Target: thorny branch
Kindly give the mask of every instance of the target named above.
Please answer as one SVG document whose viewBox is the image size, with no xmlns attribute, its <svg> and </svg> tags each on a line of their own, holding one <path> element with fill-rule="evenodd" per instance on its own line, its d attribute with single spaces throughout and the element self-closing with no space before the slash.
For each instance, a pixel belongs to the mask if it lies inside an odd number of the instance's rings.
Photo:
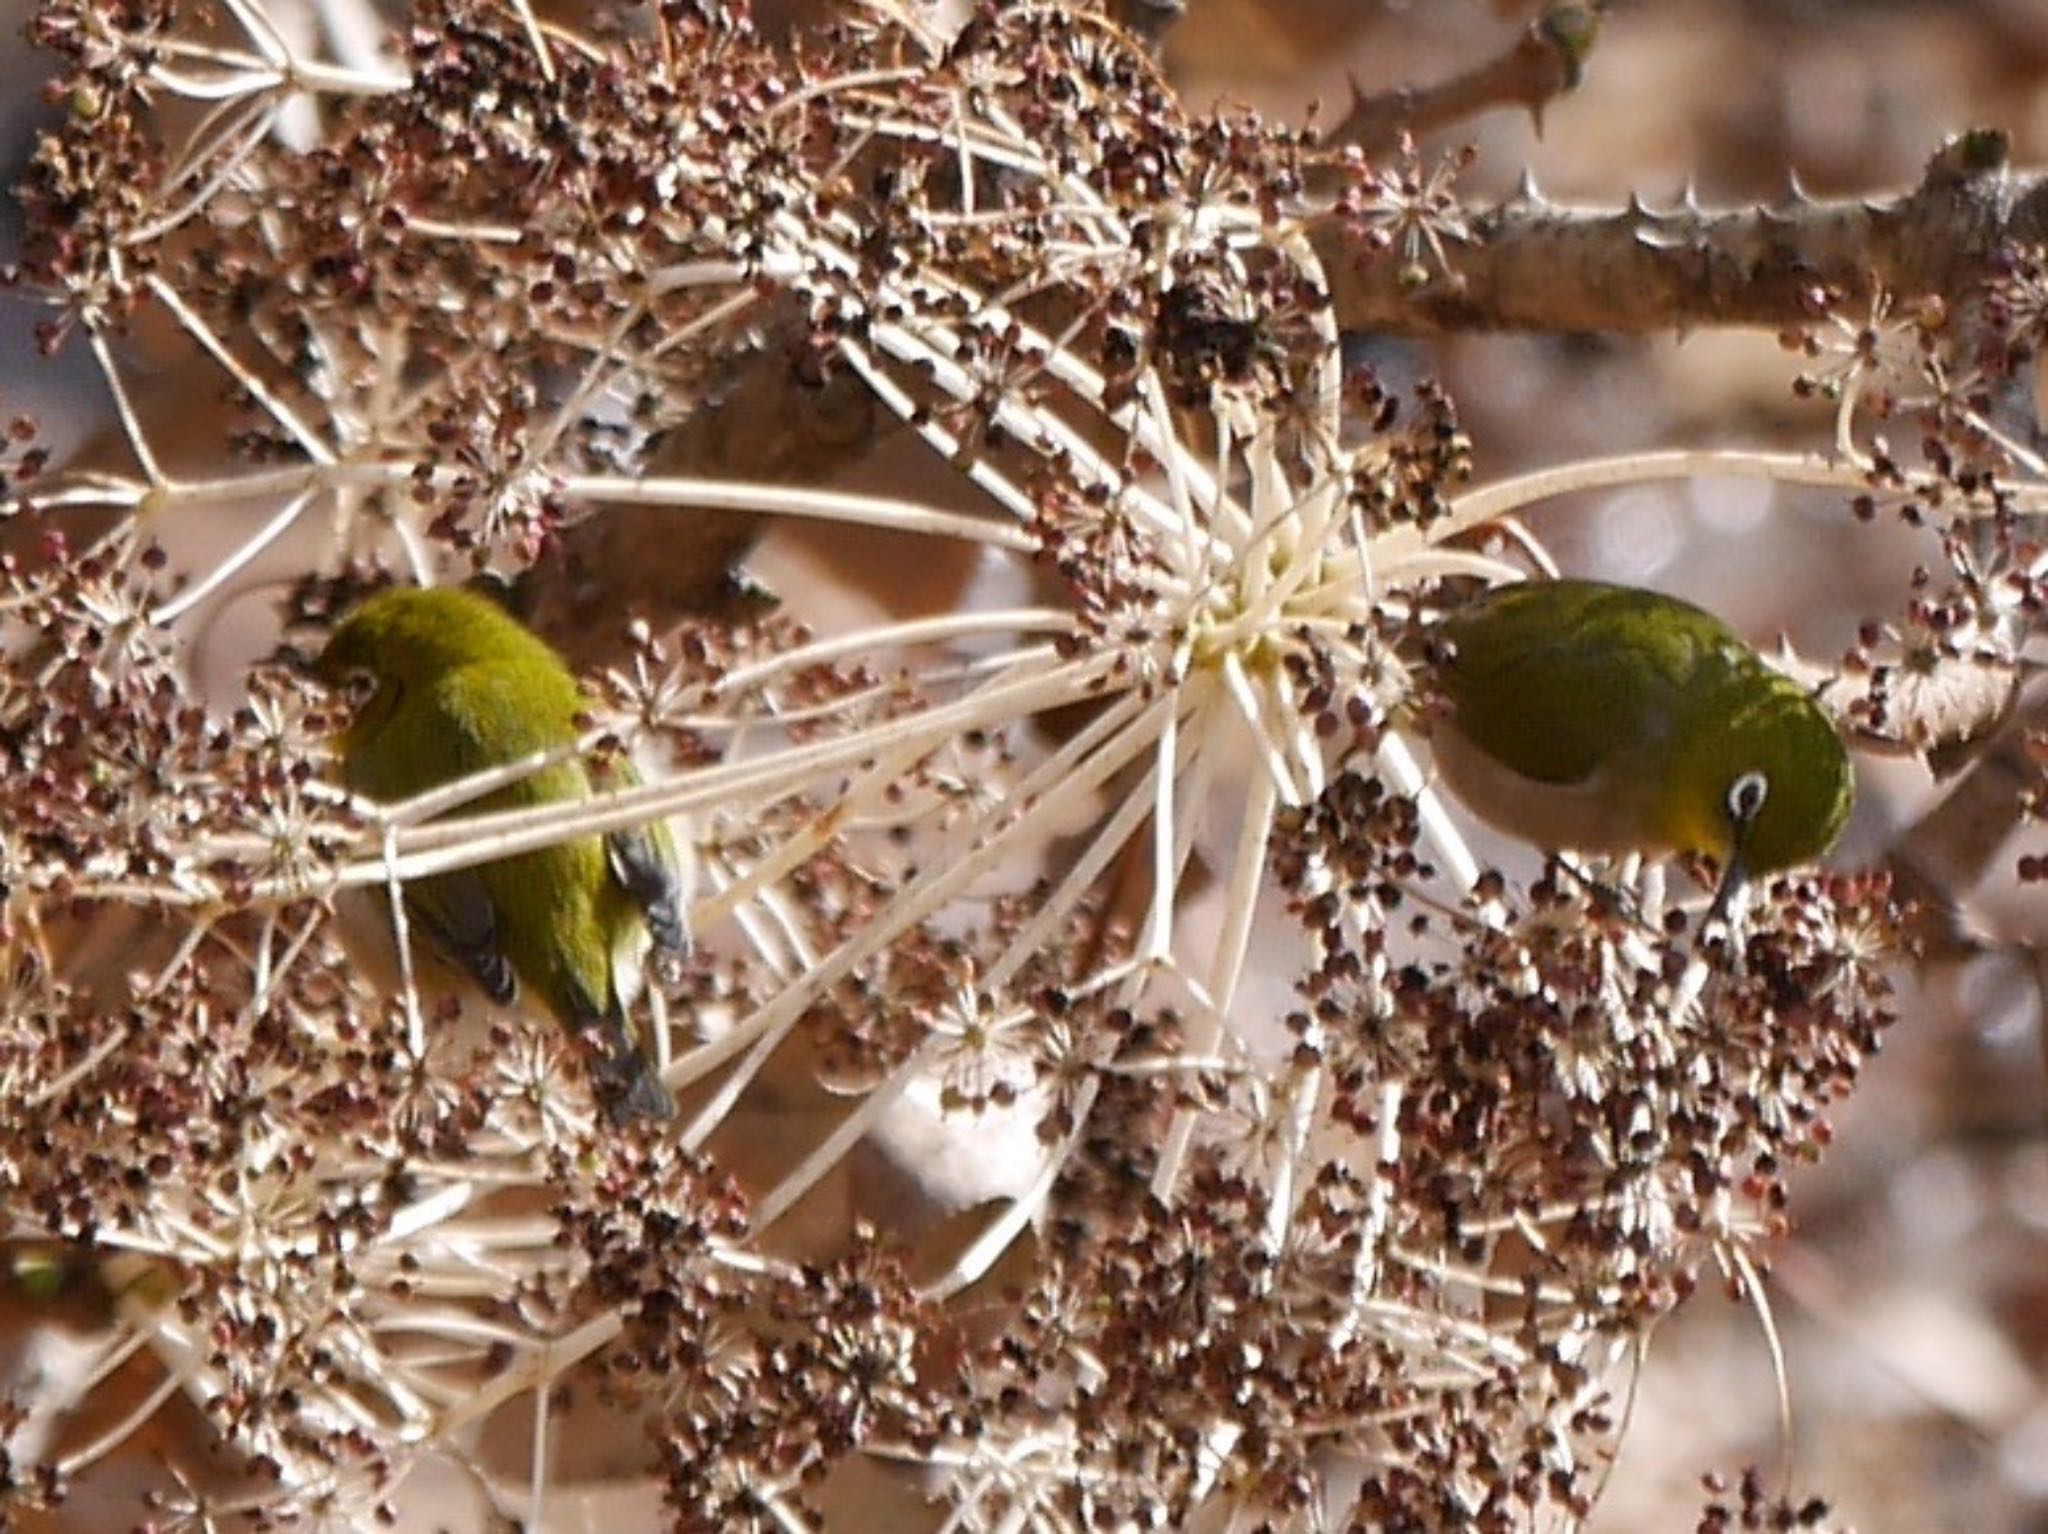
<svg viewBox="0 0 2048 1534">
<path fill-rule="evenodd" d="M 1723 211 L 1702 208 L 1689 186 L 1662 210 L 1635 198 L 1621 212 L 1556 206 L 1527 178 L 1512 199 L 1488 209 L 1443 199 L 1431 213 L 1440 232 L 1441 260 L 1427 267 L 1398 266 L 1371 257 L 1377 187 L 1369 174 L 1361 218 L 1341 216 L 1321 222 L 1312 238 L 1329 274 L 1339 321 L 1347 328 L 1403 335 L 1498 330 L 1635 334 L 1713 326 L 1806 327 L 1828 303 L 1865 303 L 1880 291 L 1908 300 L 1932 296 L 1957 304 L 1980 289 L 2014 253 L 2048 241 L 2048 180 L 2012 169 L 2002 133 L 1979 131 L 1962 135 L 1932 158 L 1918 187 L 1896 197 L 1817 202 L 1793 182 L 1776 205 Z"/>
<path fill-rule="evenodd" d="M 1540 124 L 1547 104 L 1577 86 L 1598 35 L 1600 6 L 1569 1 L 1548 6 L 1501 55 L 1430 87 L 1408 87 L 1367 97 L 1354 86 L 1354 101 L 1342 120 L 1330 130 L 1327 141 L 1333 145 L 1356 145 L 1375 157 L 1395 148 L 1403 135 L 1419 137 L 1468 121 L 1490 108 L 1512 106 L 1526 111 Z"/>
</svg>

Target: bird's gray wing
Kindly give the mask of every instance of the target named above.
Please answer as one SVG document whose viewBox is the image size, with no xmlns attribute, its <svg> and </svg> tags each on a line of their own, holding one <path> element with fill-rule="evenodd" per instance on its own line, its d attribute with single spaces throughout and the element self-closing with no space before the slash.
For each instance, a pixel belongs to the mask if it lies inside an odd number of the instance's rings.
<svg viewBox="0 0 2048 1534">
<path fill-rule="evenodd" d="M 447 956 L 470 973 L 493 1002 L 509 1005 L 518 991 L 513 966 L 501 947 L 499 917 L 485 881 L 476 870 L 468 869 L 434 876 L 408 885 L 406 897 L 408 911 Z"/>
</svg>

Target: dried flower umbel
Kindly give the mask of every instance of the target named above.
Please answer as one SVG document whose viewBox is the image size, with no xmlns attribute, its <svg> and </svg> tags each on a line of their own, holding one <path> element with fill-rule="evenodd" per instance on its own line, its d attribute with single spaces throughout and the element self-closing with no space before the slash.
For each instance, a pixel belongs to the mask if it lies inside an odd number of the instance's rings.
<svg viewBox="0 0 2048 1534">
<path fill-rule="evenodd" d="M 351 68 L 295 55 L 260 3 L 229 6 L 219 36 L 180 10 L 61 0 L 37 24 L 72 110 L 30 172 L 31 275 L 104 365 L 133 451 L 129 472 L 8 482 L 59 540 L 4 570 L 13 644 L 0 698 L 7 955 L 0 1189 L 15 1235 L 62 1243 L 110 1316 L 90 1365 L 34 1406 L 7 1488 L 22 1506 L 90 1477 L 181 1397 L 229 1459 L 168 1450 L 159 1523 L 312 1517 L 351 1527 L 401 1501 L 430 1461 L 469 1467 L 484 1502 L 535 1523 L 579 1489 L 559 1463 L 594 1404 L 635 1414 L 679 1527 L 816 1527 L 850 1458 L 907 1467 L 956 1528 L 1175 1522 L 1228 1502 L 1306 1529 L 1348 1466 L 1352 1517 L 1377 1526 L 1500 1530 L 1589 1508 L 1617 1422 L 1616 1365 L 1706 1270 L 1742 1275 L 1885 1019 L 1883 887 L 1822 875 L 1776 882 L 1739 938 L 1717 949 L 1650 885 L 1553 865 L 1527 890 L 1477 866 L 1409 750 L 1409 662 L 1432 581 L 1506 572 L 1461 539 L 1513 506 L 1461 494 L 1467 447 L 1442 396 L 1382 397 L 1355 439 L 1298 135 L 1187 116 L 1141 53 L 1097 14 L 1048 5 L 987 12 L 955 40 L 878 11 L 779 53 L 722 10 L 669 4 L 611 34 L 466 0 L 416 8 L 391 61 Z M 277 676 L 237 710 L 187 702 L 190 641 L 240 573 L 291 550 L 317 592 L 364 560 L 443 580 L 473 569 L 538 574 L 590 506 L 659 512 L 649 557 L 713 512 L 836 519 L 968 546 L 1039 581 L 1035 597 L 831 634 L 807 629 L 802 592 L 759 621 L 659 614 L 600 675 L 591 743 L 660 762 L 646 786 L 517 816 L 447 816 L 441 796 L 373 811 L 328 786 L 329 701 Z M 390 916 L 402 880 L 664 814 L 694 845 L 696 958 L 664 985 L 679 1130 L 607 1132 L 550 1026 L 433 1005 L 344 958 L 350 900 Z M 691 431 L 764 356 L 787 355 L 791 399 L 850 380 L 987 499 L 977 515 L 816 489 L 801 445 L 748 484 L 637 470 L 651 430 Z M 934 1257 L 904 1229 L 858 1229 L 802 1262 L 781 1245 L 790 1214 L 920 1092 L 954 1131 L 1020 1118 L 1033 1148 L 988 1229 Z M 168 322 L 238 449 L 202 482 L 165 473 L 110 338 L 143 314 Z M 1412 168 L 1361 180 L 1343 215 L 1385 228 L 1389 261 L 1456 262 L 1447 180 Z M 792 1055 L 841 1094 L 763 1175 L 734 1180 Z M 485 1461 L 473 1431 L 510 1402 L 532 1405 L 531 1465 Z M 115 1424 L 82 1440 L 66 1422 L 129 1359 L 149 1367 Z M 1032 1263 L 998 1295 L 972 1290 L 1007 1250 Z M 308 100 L 316 126 L 298 149 L 270 130 Z M 175 554 L 218 526 L 227 552 Z"/>
</svg>

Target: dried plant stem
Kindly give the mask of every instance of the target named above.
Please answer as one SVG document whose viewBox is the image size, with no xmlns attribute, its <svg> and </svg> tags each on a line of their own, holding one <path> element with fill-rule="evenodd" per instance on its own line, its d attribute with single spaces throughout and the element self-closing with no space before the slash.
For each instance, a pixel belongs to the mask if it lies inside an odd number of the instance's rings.
<svg viewBox="0 0 2048 1534">
<path fill-rule="evenodd" d="M 1441 537 L 1456 536 L 1546 500 L 1581 491 L 1663 481 L 1720 478 L 1754 480 L 1863 493 L 1878 487 L 1897 496 L 1953 494 L 1931 476 L 1905 475 L 1874 480 L 1877 466 L 1867 459 L 1844 460 L 1812 454 L 1779 454 L 1745 450 L 1675 449 L 1589 459 L 1504 480 L 1455 497 L 1451 521 L 1438 530 Z M 2035 512 L 2048 510 L 2048 489 L 2021 484 L 2005 487 L 2015 507 Z"/>
</svg>

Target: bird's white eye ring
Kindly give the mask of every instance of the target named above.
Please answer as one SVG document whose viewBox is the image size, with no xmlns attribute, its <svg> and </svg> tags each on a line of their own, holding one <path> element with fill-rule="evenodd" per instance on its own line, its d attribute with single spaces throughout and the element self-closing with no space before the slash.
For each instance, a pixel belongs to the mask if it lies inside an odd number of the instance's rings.
<svg viewBox="0 0 2048 1534">
<path fill-rule="evenodd" d="M 1767 777 L 1761 772 L 1751 771 L 1742 774 L 1735 779 L 1728 790 L 1726 802 L 1730 816 L 1737 825 L 1746 825 L 1754 821 L 1762 809 L 1767 798 L 1769 786 Z"/>
</svg>

